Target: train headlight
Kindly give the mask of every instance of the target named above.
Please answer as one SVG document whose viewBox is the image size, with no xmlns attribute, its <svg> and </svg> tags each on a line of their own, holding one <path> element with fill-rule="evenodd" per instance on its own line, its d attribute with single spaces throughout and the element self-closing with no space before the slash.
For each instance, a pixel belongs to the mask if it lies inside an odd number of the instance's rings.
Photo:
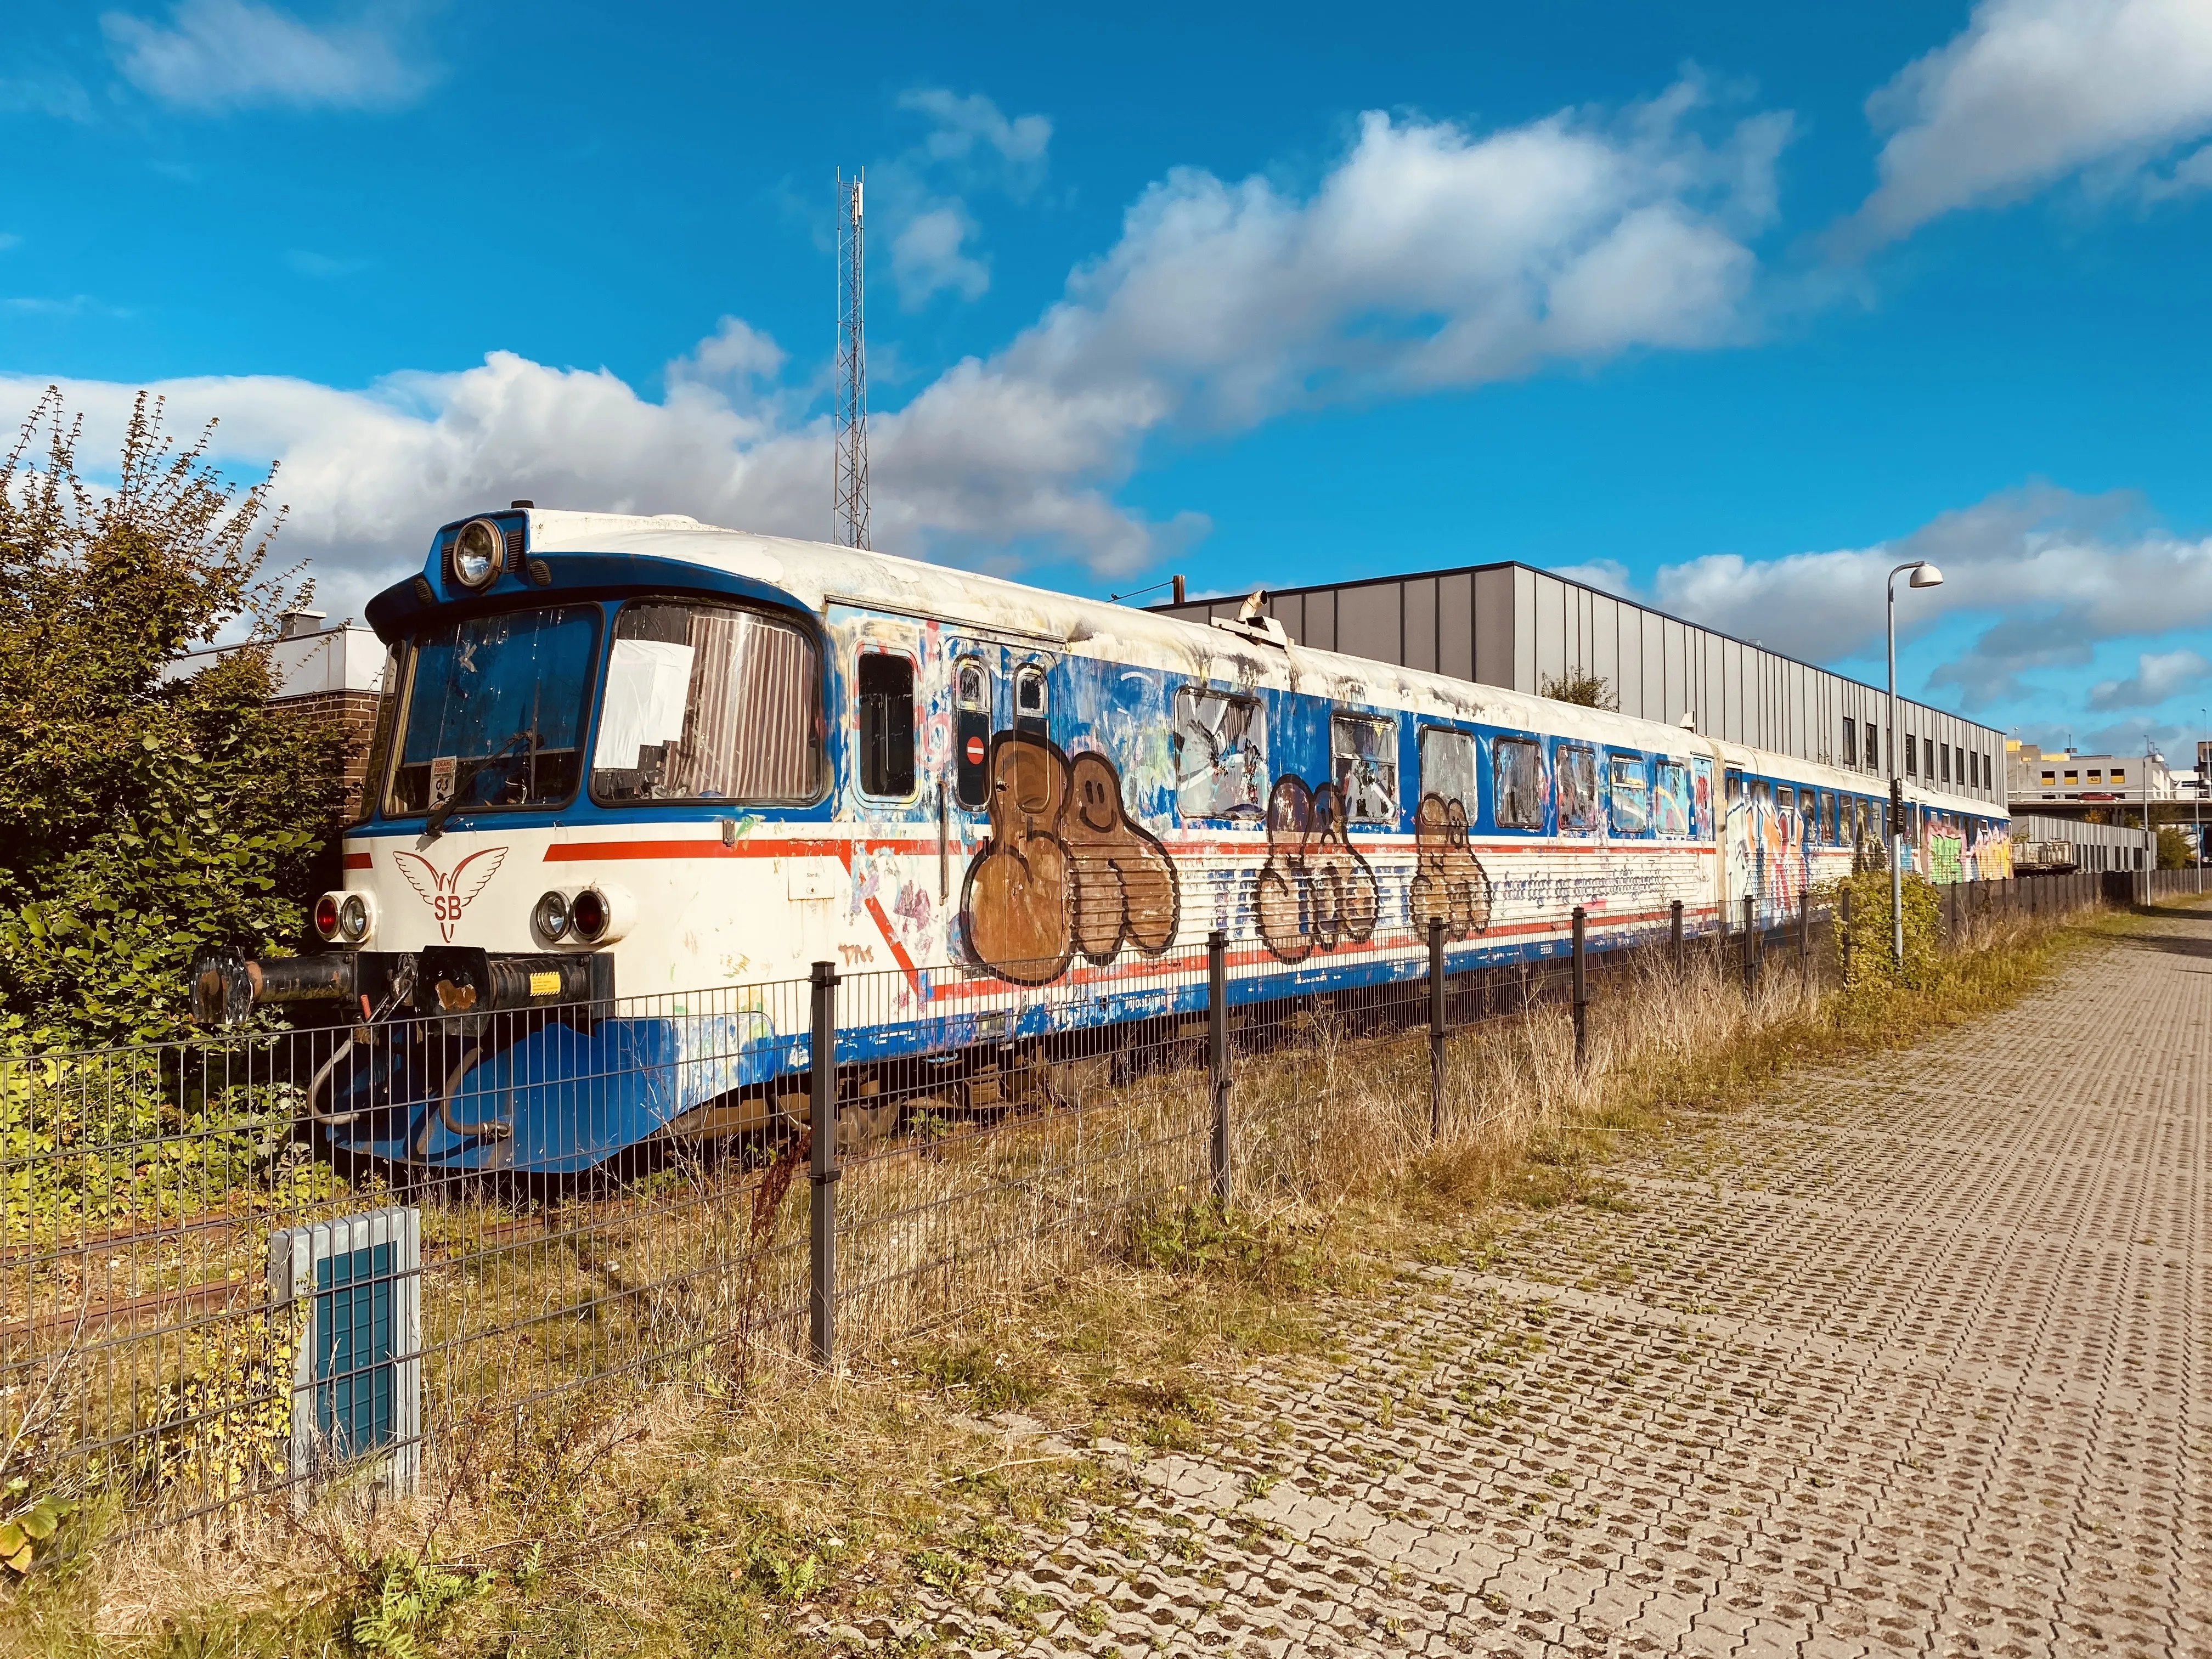
<svg viewBox="0 0 2212 1659">
<path fill-rule="evenodd" d="M 539 934 L 549 942 L 558 943 L 568 938 L 572 924 L 570 903 L 568 896 L 558 890 L 548 890 L 536 903 L 533 918 Z"/>
<path fill-rule="evenodd" d="M 479 592 L 489 587 L 504 567 L 506 557 L 506 540 L 499 526 L 491 520 L 480 519 L 465 523 L 456 534 L 451 554 L 452 572 L 461 586 Z"/>
<path fill-rule="evenodd" d="M 313 908 L 313 920 L 318 933 L 327 942 L 337 939 L 342 903 L 345 895 L 335 892 L 325 892 L 318 899 Z"/>
<path fill-rule="evenodd" d="M 374 928 L 375 909 L 373 897 L 359 891 L 347 894 L 339 905 L 337 927 L 338 939 L 349 945 L 360 945 L 368 939 Z"/>
<path fill-rule="evenodd" d="M 568 907 L 569 917 L 578 938 L 588 942 L 596 941 L 606 933 L 611 920 L 611 908 L 604 895 L 598 889 L 587 888 L 577 894 Z"/>
</svg>

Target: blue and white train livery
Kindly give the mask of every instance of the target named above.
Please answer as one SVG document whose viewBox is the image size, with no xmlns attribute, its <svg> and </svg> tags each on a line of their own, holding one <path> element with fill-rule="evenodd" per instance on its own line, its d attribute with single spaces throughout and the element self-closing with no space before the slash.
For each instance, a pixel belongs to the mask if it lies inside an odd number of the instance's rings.
<svg viewBox="0 0 2212 1659">
<path fill-rule="evenodd" d="M 1680 900 L 1692 933 L 1725 926 L 1747 893 L 1768 923 L 1880 847 L 1875 779 L 1608 713 L 1301 646 L 1266 619 L 1205 625 L 866 551 L 728 531 L 678 518 L 517 508 L 442 528 L 421 574 L 376 597 L 368 618 L 393 652 L 361 817 L 344 838 L 344 887 L 318 907 L 330 954 L 255 963 L 216 958 L 196 976 L 203 1018 L 234 1018 L 256 1001 L 337 995 L 374 1022 L 410 1013 L 456 1028 L 434 1060 L 394 1042 L 318 1078 L 313 1114 L 337 1149 L 430 1169 L 580 1171 L 668 1133 L 761 1123 L 806 1054 L 805 1038 L 709 992 L 805 977 L 817 960 L 880 970 L 884 992 L 840 1019 L 840 1065 L 889 1066 L 992 1043 L 1110 1042 L 1114 1030 L 1203 994 L 1160 966 L 1225 931 L 1237 1000 L 1331 991 L 1425 972 L 1426 934 L 1440 921 L 1455 971 L 1559 954 L 1578 904 L 1596 949 L 1650 935 Z M 1916 858 L 1942 879 L 2009 874 L 2008 823 L 1984 800 L 1915 791 Z"/>
</svg>

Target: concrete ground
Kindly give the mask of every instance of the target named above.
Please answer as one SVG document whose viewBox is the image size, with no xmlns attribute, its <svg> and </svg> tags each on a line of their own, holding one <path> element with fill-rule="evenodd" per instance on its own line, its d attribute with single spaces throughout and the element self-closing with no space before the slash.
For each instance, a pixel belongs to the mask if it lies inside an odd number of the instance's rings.
<svg viewBox="0 0 2212 1659">
<path fill-rule="evenodd" d="M 2212 915 L 2175 915 L 2076 961 L 2051 988 L 2009 1013 L 1863 1066 L 1801 1072 L 1754 1111 L 1690 1124 L 1662 1147 L 1620 1163 L 1612 1206 L 1563 1206 L 1509 1233 L 1479 1268 L 1411 1273 L 1398 1292 L 1338 1314 L 1339 1358 L 1248 1374 L 1218 1454 L 1139 1463 L 1132 1494 L 1026 1541 L 1027 1563 L 973 1577 L 927 1611 L 975 1650 L 1215 1653 L 2117 1654 L 2212 1656 L 2212 1387 L 2204 1352 L 2212 1297 L 2206 1061 L 2212 987 Z"/>
</svg>

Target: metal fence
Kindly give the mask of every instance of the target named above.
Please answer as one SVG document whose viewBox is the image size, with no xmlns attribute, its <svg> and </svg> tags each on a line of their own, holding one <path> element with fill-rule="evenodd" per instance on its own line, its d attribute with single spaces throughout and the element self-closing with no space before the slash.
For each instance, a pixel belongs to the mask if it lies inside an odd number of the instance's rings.
<svg viewBox="0 0 2212 1659">
<path fill-rule="evenodd" d="M 1412 1149 L 1445 1132 L 1455 1030 L 1554 998 L 1571 1006 L 1579 1054 L 1596 977 L 1714 954 L 1734 973 L 1832 971 L 1834 916 L 1804 908 L 1776 927 L 1686 939 L 1680 908 L 1629 951 L 1585 954 L 1580 910 L 1568 951 L 1517 969 L 1448 972 L 1443 930 L 1341 941 L 1284 981 L 1285 965 L 1252 940 L 1223 939 L 1034 988 L 962 969 L 838 975 L 512 1014 L 416 1018 L 0 1060 L 0 1482 L 25 1474 L 29 1495 L 115 1491 L 134 1525 L 166 1523 L 256 1495 L 307 1496 L 334 1482 L 410 1489 L 428 1469 L 528 1429 L 532 1408 L 559 1394 L 807 1357 L 829 1362 L 929 1327 L 988 1295 L 1042 1281 L 1124 1243 L 1133 1218 L 1209 1199 L 1243 1205 L 1327 1188 L 1343 1135 L 1336 1083 L 1352 1072 L 1391 1115 L 1360 1127 Z M 576 1138 L 605 1131 L 617 1085 L 635 1092 L 641 1075 L 663 1105 L 661 1133 L 580 1172 L 556 1172 L 514 1101 L 551 1100 Z M 469 1144 L 478 1168 L 434 1171 L 346 1156 L 351 1080 L 380 1067 L 379 1106 L 422 1146 Z M 2101 896 L 2094 878 L 2046 878 L 1948 890 L 1944 932 L 1959 940 L 2002 915 L 2071 910 Z M 1073 1004 L 1111 994 L 1131 1018 L 1086 1026 Z M 574 1029 L 629 1034 L 589 1048 L 520 1040 Z"/>
</svg>

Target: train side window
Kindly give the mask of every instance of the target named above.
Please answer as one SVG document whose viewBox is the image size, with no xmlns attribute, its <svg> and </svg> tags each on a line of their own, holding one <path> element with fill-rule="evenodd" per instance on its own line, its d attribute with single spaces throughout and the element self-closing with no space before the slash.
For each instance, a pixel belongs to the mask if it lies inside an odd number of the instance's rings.
<svg viewBox="0 0 2212 1659">
<path fill-rule="evenodd" d="M 1725 801 L 1731 806 L 1745 799 L 1745 776 L 1741 770 L 1731 769 L 1725 773 Z"/>
<path fill-rule="evenodd" d="M 1545 820 L 1543 750 L 1540 743 L 1529 738 L 1500 737 L 1492 743 L 1493 817 L 1498 828 L 1541 831 Z"/>
<path fill-rule="evenodd" d="M 1471 823 L 1476 817 L 1478 808 L 1476 741 L 1473 734 L 1444 727 L 1425 726 L 1419 732 L 1420 786 L 1424 797 L 1433 795 L 1448 803 L 1460 803 Z"/>
<path fill-rule="evenodd" d="M 992 728 L 993 690 L 990 671 L 977 659 L 964 658 L 956 661 L 954 674 L 955 705 L 955 788 L 959 804 L 970 810 L 981 810 L 988 804 L 988 753 Z"/>
<path fill-rule="evenodd" d="M 1176 757 L 1178 811 L 1186 818 L 1260 817 L 1265 815 L 1262 802 L 1270 786 L 1264 710 L 1258 699 L 1185 687 L 1176 692 L 1171 744 Z"/>
<path fill-rule="evenodd" d="M 1048 736 L 1048 690 L 1046 669 L 1041 664 L 1025 664 L 1016 672 L 1014 684 L 1015 696 L 1014 728 L 1018 732 L 1040 737 Z"/>
<path fill-rule="evenodd" d="M 1657 763 L 1652 800 L 1652 825 L 1659 835 L 1670 837 L 1688 837 L 1692 832 L 1693 808 L 1689 769 L 1682 762 L 1664 758 Z"/>
<path fill-rule="evenodd" d="M 1398 818 L 1399 796 L 1395 722 L 1388 719 L 1360 715 L 1334 714 L 1331 721 L 1333 778 L 1348 823 L 1369 824 L 1395 823 Z"/>
<path fill-rule="evenodd" d="M 860 658 L 856 676 L 860 757 L 860 787 L 865 794 L 897 798 L 910 796 L 915 790 L 915 666 L 910 658 L 888 652 L 868 652 Z"/>
<path fill-rule="evenodd" d="M 1632 835 L 1644 833 L 1650 825 L 1650 784 L 1648 763 L 1641 754 L 1611 751 L 1608 757 L 1608 817 L 1614 834 Z"/>
<path fill-rule="evenodd" d="M 1836 824 L 1835 798 L 1832 793 L 1822 790 L 1819 796 L 1819 823 L 1818 839 L 1824 844 L 1833 844 L 1837 839 Z"/>
<path fill-rule="evenodd" d="M 1555 750 L 1554 761 L 1559 830 L 1593 830 L 1598 827 L 1600 806 L 1595 749 L 1589 744 L 1561 743 Z"/>
</svg>

